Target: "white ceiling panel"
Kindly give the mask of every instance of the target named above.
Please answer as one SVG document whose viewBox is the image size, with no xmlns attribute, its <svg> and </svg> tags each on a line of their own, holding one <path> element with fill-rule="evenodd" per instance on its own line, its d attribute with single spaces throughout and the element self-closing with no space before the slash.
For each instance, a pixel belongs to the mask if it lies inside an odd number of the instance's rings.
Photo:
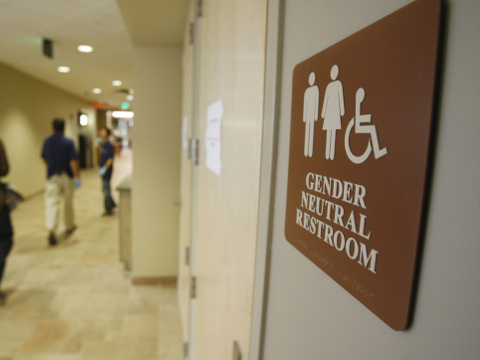
<svg viewBox="0 0 480 360">
<path fill-rule="evenodd" d="M 111 84 L 114 79 L 123 81 L 121 89 L 132 89 L 131 69 L 133 45 L 131 39 L 148 38 L 151 44 L 162 45 L 181 45 L 187 5 L 189 0 L 121 0 L 122 13 L 119 8 L 116 0 L 0 0 L 0 63 L 4 64 L 92 102 L 107 102 L 111 108 L 118 108 L 127 95 Z M 42 54 L 42 38 L 48 38 L 53 41 L 53 59 L 48 58 Z M 84 54 L 77 51 L 77 45 L 90 45 L 95 49 L 89 54 Z M 69 66 L 72 71 L 67 74 L 57 73 L 57 67 L 61 65 Z M 102 88 L 102 94 L 96 95 L 91 93 L 92 88 Z M 163 24 L 163 28 L 159 28 L 159 23 Z M 128 31 L 125 22 L 129 24 Z"/>
</svg>

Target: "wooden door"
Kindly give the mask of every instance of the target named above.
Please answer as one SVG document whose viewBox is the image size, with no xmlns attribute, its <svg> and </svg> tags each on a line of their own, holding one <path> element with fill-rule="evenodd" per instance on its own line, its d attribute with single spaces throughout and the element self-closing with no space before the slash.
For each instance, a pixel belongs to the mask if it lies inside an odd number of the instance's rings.
<svg viewBox="0 0 480 360">
<path fill-rule="evenodd" d="M 230 359 L 234 351 L 241 351 L 244 360 L 249 356 L 254 280 L 256 242 L 260 180 L 260 166 L 263 118 L 263 104 L 266 22 L 266 0 L 209 0 L 204 2 L 201 17 L 201 34 L 199 96 L 198 117 L 200 148 L 200 163 L 197 169 L 198 173 L 195 236 L 195 273 L 197 286 L 193 328 L 194 345 L 192 353 L 194 360 Z M 208 106 L 219 100 L 223 103 L 221 142 L 221 174 L 217 175 L 205 166 L 206 157 L 205 138 Z"/>
</svg>

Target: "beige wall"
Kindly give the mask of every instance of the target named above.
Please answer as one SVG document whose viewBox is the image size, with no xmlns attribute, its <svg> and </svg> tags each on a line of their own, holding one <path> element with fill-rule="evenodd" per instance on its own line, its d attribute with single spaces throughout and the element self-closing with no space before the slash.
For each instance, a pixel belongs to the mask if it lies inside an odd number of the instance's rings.
<svg viewBox="0 0 480 360">
<path fill-rule="evenodd" d="M 51 124 L 53 118 L 60 117 L 66 119 L 66 135 L 73 138 L 77 143 L 77 130 L 76 126 L 77 112 L 81 109 L 90 109 L 89 103 L 85 101 L 22 73 L 0 64 L 0 136 L 5 144 L 12 170 L 6 180 L 15 185 L 24 196 L 30 196 L 43 190 L 45 182 L 46 168 L 40 156 L 44 138 L 52 133 Z"/>
<path fill-rule="evenodd" d="M 176 276 L 178 269 L 178 245 L 180 157 L 181 101 L 181 48 L 171 47 L 135 47 L 133 74 L 135 93 L 135 123 L 133 135 L 132 217 L 132 274 L 134 278 Z"/>
<path fill-rule="evenodd" d="M 480 285 L 479 236 L 480 232 L 479 169 L 480 149 L 478 142 L 480 131 L 479 112 L 480 74 L 477 61 L 480 57 L 480 49 L 474 41 L 480 37 L 479 2 L 456 0 L 448 1 L 444 62 L 441 84 L 438 124 L 434 157 L 430 199 L 427 212 L 424 244 L 412 327 L 400 333 L 391 329 L 287 242 L 284 235 L 285 205 L 287 179 L 292 72 L 296 64 L 346 37 L 410 2 L 406 0 L 385 1 L 365 0 L 360 3 L 347 0 L 328 1 L 306 0 L 286 0 L 285 35 L 279 125 L 280 126 L 276 186 L 271 241 L 272 247 L 266 251 L 273 254 L 266 267 L 270 277 L 266 318 L 265 351 L 253 353 L 251 359 L 274 360 L 307 359 L 367 359 L 382 360 L 477 359 L 480 352 Z M 308 39 L 304 34 L 316 34 Z"/>
</svg>

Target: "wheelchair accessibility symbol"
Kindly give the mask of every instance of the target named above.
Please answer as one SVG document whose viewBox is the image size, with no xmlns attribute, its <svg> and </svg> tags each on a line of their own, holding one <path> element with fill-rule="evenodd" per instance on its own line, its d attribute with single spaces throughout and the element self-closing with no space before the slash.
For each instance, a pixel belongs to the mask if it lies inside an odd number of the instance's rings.
<svg viewBox="0 0 480 360">
<path fill-rule="evenodd" d="M 370 155 L 373 149 L 375 160 L 387 154 L 387 148 L 380 149 L 378 137 L 375 125 L 371 125 L 371 114 L 361 114 L 361 104 L 365 98 L 365 91 L 363 88 L 359 88 L 356 93 L 355 117 L 350 120 L 345 133 L 345 149 L 348 157 L 354 164 L 360 164 L 366 161 Z M 361 155 L 357 156 L 351 151 L 350 144 L 350 137 L 353 128 L 355 133 L 360 134 L 369 134 L 370 136 L 365 152 Z"/>
<path fill-rule="evenodd" d="M 355 115 L 350 121 L 347 126 L 345 134 L 345 151 L 350 161 L 356 164 L 360 164 L 366 161 L 373 151 L 375 160 L 387 154 L 387 147 L 380 149 L 376 126 L 371 123 L 372 114 L 361 114 L 361 104 L 365 99 L 366 93 L 364 88 L 359 88 L 356 93 L 355 100 Z M 322 130 L 326 130 L 326 142 L 325 159 L 334 161 L 336 145 L 336 132 L 342 128 L 342 118 L 345 114 L 345 110 L 343 88 L 342 82 L 338 79 L 339 75 L 339 66 L 333 65 L 331 69 L 330 76 L 332 81 L 327 86 L 325 92 L 321 115 L 323 122 Z M 313 153 L 314 131 L 314 123 L 318 120 L 319 110 L 319 90 L 317 85 L 315 85 L 315 73 L 311 72 L 309 76 L 309 86 L 304 95 L 303 118 L 305 125 L 305 132 L 304 155 L 311 158 Z M 365 151 L 360 155 L 354 154 L 350 146 L 350 137 L 355 134 L 369 134 L 370 138 L 366 145 Z"/>
</svg>

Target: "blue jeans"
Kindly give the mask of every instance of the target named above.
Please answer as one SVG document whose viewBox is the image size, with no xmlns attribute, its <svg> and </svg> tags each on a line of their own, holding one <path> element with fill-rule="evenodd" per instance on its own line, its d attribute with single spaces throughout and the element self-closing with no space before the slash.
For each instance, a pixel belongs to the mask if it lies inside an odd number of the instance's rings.
<svg viewBox="0 0 480 360">
<path fill-rule="evenodd" d="M 105 212 L 110 213 L 116 205 L 111 195 L 110 179 L 106 179 L 102 178 L 102 191 L 104 195 L 105 199 L 104 200 Z"/>
<path fill-rule="evenodd" d="M 13 231 L 11 223 L 9 211 L 5 204 L 0 210 L 0 283 L 1 283 L 8 254 L 9 254 L 13 244 L 12 240 L 13 236 Z"/>
<path fill-rule="evenodd" d="M 0 238 L 0 284 L 3 277 L 4 270 L 8 254 L 9 254 L 13 244 L 12 237 L 10 236 L 11 237 Z"/>
</svg>

